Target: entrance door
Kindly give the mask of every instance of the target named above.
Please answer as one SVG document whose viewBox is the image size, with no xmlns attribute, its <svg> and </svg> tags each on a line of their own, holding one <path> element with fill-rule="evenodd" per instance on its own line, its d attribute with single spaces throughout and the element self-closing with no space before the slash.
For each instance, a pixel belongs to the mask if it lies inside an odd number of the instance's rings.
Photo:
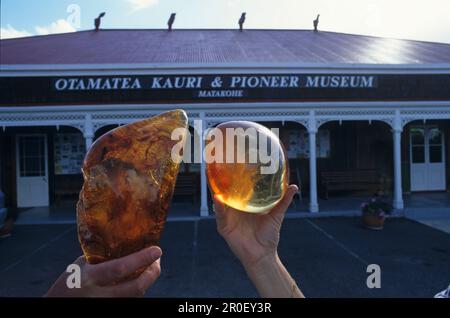
<svg viewBox="0 0 450 318">
<path fill-rule="evenodd" d="M 48 166 L 47 140 L 46 135 L 18 135 L 16 139 L 16 152 L 17 196 L 17 207 L 28 207 L 49 206 Z"/>
<path fill-rule="evenodd" d="M 418 127 L 412 127 L 410 133 L 411 182 L 411 191 L 431 191 L 446 190 L 444 138 L 443 133 L 438 127 L 428 126 L 422 126 Z"/>
</svg>

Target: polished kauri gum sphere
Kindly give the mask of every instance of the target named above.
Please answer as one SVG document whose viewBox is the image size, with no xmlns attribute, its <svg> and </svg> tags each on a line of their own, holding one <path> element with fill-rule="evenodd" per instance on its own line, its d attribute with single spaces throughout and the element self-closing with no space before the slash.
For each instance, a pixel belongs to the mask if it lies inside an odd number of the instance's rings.
<svg viewBox="0 0 450 318">
<path fill-rule="evenodd" d="M 216 151 L 208 151 L 214 148 L 210 143 L 214 142 L 215 137 L 207 138 L 205 151 L 206 169 L 209 187 L 213 195 L 224 204 L 238 210 L 253 213 L 267 213 L 281 200 L 285 193 L 288 185 L 289 170 L 285 150 L 276 134 L 267 128 L 257 123 L 245 121 L 233 121 L 220 124 L 216 128 L 222 132 L 223 140 L 223 162 L 217 161 Z M 267 137 L 268 150 L 263 153 L 270 154 L 270 150 L 275 151 L 273 159 L 275 166 L 272 173 L 262 174 L 261 166 L 267 167 L 271 164 L 261 162 L 259 154 L 259 140 L 262 136 Z M 250 141 L 256 136 L 248 134 L 245 147 L 241 150 L 245 152 L 245 162 L 237 162 L 237 140 L 243 136 L 243 132 L 247 132 L 249 128 L 254 128 L 258 140 Z M 236 136 L 233 141 L 227 137 L 227 128 L 235 131 Z M 235 162 L 226 162 L 227 152 L 233 152 Z M 256 151 L 258 154 L 256 162 L 251 162 L 249 154 Z M 233 130 L 237 128 L 243 128 L 240 130 Z"/>
<path fill-rule="evenodd" d="M 171 153 L 173 146 L 180 141 L 171 140 L 172 131 L 177 128 L 184 129 L 186 138 L 187 132 L 187 116 L 183 110 L 174 110 L 154 117 L 117 128 L 100 137 L 89 150 L 85 158 L 82 169 L 84 180 L 77 207 L 78 236 L 84 253 L 89 263 L 97 263 L 127 255 L 153 245 L 158 245 L 165 222 L 170 201 L 172 197 L 180 165 L 172 160 Z"/>
</svg>

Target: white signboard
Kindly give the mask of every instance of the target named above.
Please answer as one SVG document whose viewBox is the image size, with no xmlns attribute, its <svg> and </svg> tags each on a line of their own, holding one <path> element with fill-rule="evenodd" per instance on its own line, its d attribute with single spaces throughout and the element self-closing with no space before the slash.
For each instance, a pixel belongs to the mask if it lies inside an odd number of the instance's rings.
<svg viewBox="0 0 450 318">
<path fill-rule="evenodd" d="M 297 158 L 309 158 L 309 140 L 307 131 L 292 130 L 288 134 L 287 142 L 286 146 L 287 150 L 288 158 L 292 159 Z M 317 134 L 316 143 L 316 152 L 318 158 L 328 158 L 330 155 L 330 134 L 328 130 L 319 130 Z"/>
<path fill-rule="evenodd" d="M 54 154 L 55 170 L 55 174 L 59 175 L 74 174 L 80 174 L 83 160 L 86 152 L 85 147 L 85 140 L 81 134 L 71 133 L 56 133 L 54 140 Z"/>
</svg>

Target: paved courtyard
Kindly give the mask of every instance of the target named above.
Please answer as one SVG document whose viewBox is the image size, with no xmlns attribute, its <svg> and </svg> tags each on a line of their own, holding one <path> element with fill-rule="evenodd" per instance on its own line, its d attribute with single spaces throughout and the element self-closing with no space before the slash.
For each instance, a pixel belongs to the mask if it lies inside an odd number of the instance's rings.
<svg viewBox="0 0 450 318">
<path fill-rule="evenodd" d="M 306 295 L 310 297 L 431 297 L 450 283 L 450 235 L 414 221 L 401 218 L 390 218 L 384 231 L 370 231 L 361 227 L 359 218 L 309 218 L 286 219 L 281 235 L 280 256 Z M 245 273 L 224 242 L 216 233 L 215 221 L 210 218 L 196 221 L 174 221 L 168 223 L 163 235 L 162 246 L 164 253 L 162 262 L 163 275 L 148 293 L 148 297 L 256 297 L 257 293 L 246 277 Z M 56 224 L 51 225 L 17 225 L 12 237 L 0 240 L 0 296 L 41 296 L 71 261 L 81 254 L 74 224 Z M 373 263 L 381 266 L 381 289 L 370 289 L 366 287 L 367 265 Z"/>
<path fill-rule="evenodd" d="M 444 192 L 438 192 L 436 193 L 417 193 L 404 195 L 405 206 L 405 210 L 396 214 L 399 215 L 404 215 L 420 222 L 424 221 L 433 223 L 425 223 L 434 226 L 436 225 L 450 233 L 450 193 Z M 76 200 L 64 200 L 47 207 L 40 207 L 20 209 L 20 216 L 17 223 L 23 225 L 32 224 L 76 223 Z M 360 206 L 362 202 L 367 201 L 369 197 L 366 195 L 348 195 L 346 196 L 333 196 L 326 200 L 319 200 L 320 212 L 313 216 L 355 216 L 360 214 Z M 171 202 L 169 213 L 169 220 L 191 220 L 198 217 L 200 207 L 189 202 L 175 202 Z M 288 215 L 293 216 L 312 217 L 308 209 L 309 203 L 304 194 L 304 198 L 300 200 L 297 196 L 288 210 Z"/>
</svg>

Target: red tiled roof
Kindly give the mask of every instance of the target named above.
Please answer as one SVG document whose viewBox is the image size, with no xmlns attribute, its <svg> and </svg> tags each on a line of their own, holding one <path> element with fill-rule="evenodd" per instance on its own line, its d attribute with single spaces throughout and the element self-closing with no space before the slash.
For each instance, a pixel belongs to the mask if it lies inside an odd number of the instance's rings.
<svg viewBox="0 0 450 318">
<path fill-rule="evenodd" d="M 14 64 L 119 64 L 164 63 L 200 64 L 217 63 L 314 63 L 326 64 L 341 63 L 354 63 L 411 64 L 450 63 L 450 44 L 391 39 L 321 31 L 317 32 L 306 30 L 245 30 L 241 33 L 237 30 L 186 30 L 178 29 L 171 32 L 164 30 L 133 30 L 112 30 L 88 31 L 4 40 L 0 41 L 0 64 Z"/>
</svg>

